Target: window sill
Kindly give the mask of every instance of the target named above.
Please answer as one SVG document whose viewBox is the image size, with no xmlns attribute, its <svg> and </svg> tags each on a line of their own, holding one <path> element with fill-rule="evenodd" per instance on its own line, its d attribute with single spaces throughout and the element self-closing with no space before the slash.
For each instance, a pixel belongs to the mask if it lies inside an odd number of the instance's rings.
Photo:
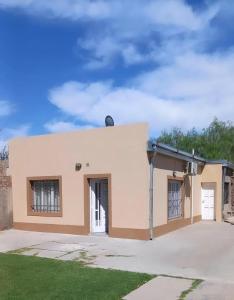
<svg viewBox="0 0 234 300">
<path fill-rule="evenodd" d="M 55 212 L 57 213 L 49 212 L 35 212 L 29 211 L 31 212 L 28 212 L 27 216 L 31 216 L 46 217 L 62 217 L 62 212 Z"/>
<path fill-rule="evenodd" d="M 169 219 L 168 218 L 168 223 L 171 222 L 178 220 L 180 220 L 184 219 L 184 216 L 179 216 L 181 217 L 176 217 Z"/>
</svg>

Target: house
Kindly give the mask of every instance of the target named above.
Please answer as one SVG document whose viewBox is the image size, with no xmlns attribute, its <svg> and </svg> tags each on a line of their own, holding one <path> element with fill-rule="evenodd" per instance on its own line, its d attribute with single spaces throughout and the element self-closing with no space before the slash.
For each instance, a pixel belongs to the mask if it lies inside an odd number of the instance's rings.
<svg viewBox="0 0 234 300">
<path fill-rule="evenodd" d="M 13 226 L 17 229 L 47 232 L 56 232 L 87 235 L 91 234 L 106 233 L 111 237 L 130 238 L 147 240 L 203 219 L 221 222 L 223 217 L 224 206 L 231 202 L 231 187 L 234 165 L 224 161 L 209 161 L 161 144 L 156 144 L 149 142 L 148 125 L 143 123 L 129 125 L 109 127 L 40 136 L 15 138 L 9 142 L 9 168 L 8 172 L 12 178 L 13 218 Z"/>
</svg>

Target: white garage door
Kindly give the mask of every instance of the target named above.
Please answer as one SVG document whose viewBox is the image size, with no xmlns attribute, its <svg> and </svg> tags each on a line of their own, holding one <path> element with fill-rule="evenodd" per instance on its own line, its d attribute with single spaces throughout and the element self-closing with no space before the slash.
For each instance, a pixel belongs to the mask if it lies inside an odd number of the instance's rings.
<svg viewBox="0 0 234 300">
<path fill-rule="evenodd" d="M 215 196 L 214 188 L 207 188 L 203 187 L 202 190 L 202 197 L 201 202 L 202 202 L 201 206 L 202 210 L 202 219 L 205 220 L 214 220 L 214 194 Z"/>
</svg>

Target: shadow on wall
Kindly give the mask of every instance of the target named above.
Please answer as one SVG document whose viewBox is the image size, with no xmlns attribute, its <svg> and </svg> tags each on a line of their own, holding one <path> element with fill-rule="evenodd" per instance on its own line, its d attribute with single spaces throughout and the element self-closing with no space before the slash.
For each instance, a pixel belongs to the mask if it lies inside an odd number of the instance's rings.
<svg viewBox="0 0 234 300">
<path fill-rule="evenodd" d="M 186 167 L 186 163 L 175 158 L 169 157 L 159 154 L 156 157 L 155 163 L 154 167 L 158 168 L 158 169 L 175 171 L 180 172 L 184 172 Z"/>
<path fill-rule="evenodd" d="M 185 197 L 189 198 L 191 195 L 191 184 L 189 175 L 186 175 L 184 178 L 184 185 Z"/>
</svg>

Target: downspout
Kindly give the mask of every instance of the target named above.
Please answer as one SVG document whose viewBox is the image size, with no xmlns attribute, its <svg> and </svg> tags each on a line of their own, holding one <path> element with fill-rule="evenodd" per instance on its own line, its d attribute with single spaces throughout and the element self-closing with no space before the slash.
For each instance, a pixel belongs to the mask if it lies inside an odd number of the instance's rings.
<svg viewBox="0 0 234 300">
<path fill-rule="evenodd" d="M 154 233 L 153 231 L 154 225 L 153 213 L 154 205 L 154 165 L 157 151 L 156 150 L 156 146 L 155 148 L 152 156 L 150 159 L 150 178 L 149 195 L 149 223 L 150 235 L 150 239 L 151 241 L 154 237 Z"/>
<path fill-rule="evenodd" d="M 225 192 L 225 183 L 226 171 L 227 171 L 226 167 L 222 167 L 222 207 L 221 205 L 222 209 L 222 221 L 224 218 L 223 214 L 224 208 L 224 200 L 225 194 L 224 196 Z"/>
<path fill-rule="evenodd" d="M 191 181 L 191 224 L 195 223 L 194 222 L 194 217 L 193 219 L 194 211 L 194 174 L 193 176 L 194 168 L 194 148 L 192 151 L 193 158 L 191 172 L 192 170 Z"/>
</svg>

